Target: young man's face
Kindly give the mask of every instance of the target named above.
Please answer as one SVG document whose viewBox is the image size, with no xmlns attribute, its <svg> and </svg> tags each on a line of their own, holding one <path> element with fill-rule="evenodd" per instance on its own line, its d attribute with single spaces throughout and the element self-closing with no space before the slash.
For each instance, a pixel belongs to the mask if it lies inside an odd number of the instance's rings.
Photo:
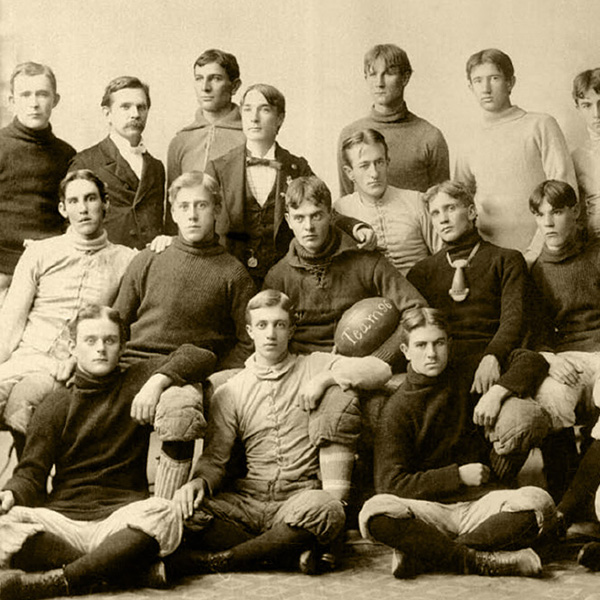
<svg viewBox="0 0 600 600">
<path fill-rule="evenodd" d="M 58 104 L 60 96 L 54 92 L 49 77 L 43 74 L 30 76 L 21 73 L 14 79 L 13 91 L 9 99 L 15 115 L 22 124 L 34 130 L 42 130 L 48 126 L 53 108 Z"/>
<path fill-rule="evenodd" d="M 218 113 L 230 109 L 232 101 L 232 96 L 238 91 L 241 81 L 238 79 L 231 81 L 227 72 L 222 66 L 215 62 L 200 66 L 196 65 L 194 68 L 195 88 L 197 99 L 202 111 L 213 113 Z"/>
<path fill-rule="evenodd" d="M 215 205 L 211 193 L 201 186 L 180 189 L 171 207 L 171 212 L 174 222 L 178 225 L 179 231 L 184 240 L 190 243 L 197 243 L 211 241 L 214 236 L 215 221 L 219 211 Z"/>
<path fill-rule="evenodd" d="M 103 231 L 104 215 L 108 204 L 103 202 L 94 182 L 83 179 L 77 179 L 68 183 L 65 190 L 65 198 L 59 202 L 59 213 L 68 220 L 73 230 L 82 238 L 91 240 L 100 236 Z"/>
<path fill-rule="evenodd" d="M 111 131 L 119 135 L 128 141 L 133 147 L 138 145 L 146 125 L 149 110 L 148 101 L 144 90 L 137 88 L 125 88 L 111 94 L 112 103 L 110 107 L 102 107 Z"/>
<path fill-rule="evenodd" d="M 429 202 L 429 211 L 432 223 L 436 231 L 444 242 L 454 242 L 458 240 L 467 233 L 473 230 L 475 226 L 476 212 L 473 205 L 466 206 L 458 200 L 445 193 L 439 193 Z"/>
<path fill-rule="evenodd" d="M 273 365 L 281 361 L 287 354 L 289 341 L 293 333 L 289 315 L 280 305 L 260 308 L 250 311 L 251 324 L 246 325 L 249 336 L 254 342 L 257 357 L 262 364 Z"/>
<path fill-rule="evenodd" d="M 355 184 L 356 188 L 361 196 L 376 200 L 383 196 L 387 187 L 388 168 L 389 160 L 387 159 L 384 146 L 380 144 L 360 144 L 352 147 L 348 152 L 348 158 L 352 166 L 344 165 L 344 170 L 351 181 Z"/>
<path fill-rule="evenodd" d="M 321 205 L 317 205 L 305 200 L 296 208 L 288 207 L 286 215 L 286 219 L 288 224 L 292 230 L 297 241 L 309 254 L 316 254 L 325 246 L 330 232 L 331 218 L 331 212 L 327 210 L 325 206 Z"/>
<path fill-rule="evenodd" d="M 446 368 L 448 361 L 448 338 L 447 333 L 438 327 L 433 325 L 425 325 L 410 332 L 409 337 L 408 344 L 401 344 L 401 349 L 415 372 L 430 377 L 435 377 L 441 374 Z"/>
<path fill-rule="evenodd" d="M 275 141 L 279 129 L 283 122 L 283 118 L 275 107 L 269 104 L 263 94 L 256 90 L 252 90 L 245 95 L 241 109 L 243 130 L 247 140 L 272 145 Z"/>
<path fill-rule="evenodd" d="M 122 348 L 119 328 L 117 324 L 105 317 L 93 319 L 86 319 L 78 323 L 76 341 L 71 343 L 72 352 L 77 362 L 77 366 L 85 373 L 99 377 L 107 375 L 117 367 L 121 353 Z"/>
<path fill-rule="evenodd" d="M 585 93 L 583 98 L 577 98 L 577 108 L 580 114 L 583 118 L 588 128 L 596 133 L 600 135 L 600 94 L 590 88 Z"/>
<path fill-rule="evenodd" d="M 539 207 L 538 212 L 534 214 L 538 229 L 544 237 L 545 244 L 550 250 L 557 251 L 564 247 L 576 234 L 577 228 L 577 221 L 579 210 L 577 205 L 573 207 L 554 208 L 544 199 Z"/>
<path fill-rule="evenodd" d="M 365 78 L 374 102 L 375 110 L 382 112 L 386 112 L 399 106 L 403 101 L 404 90 L 410 78 L 410 74 L 401 71 L 400 66 L 386 66 L 384 58 L 378 58 L 371 65 L 365 74 Z"/>
<path fill-rule="evenodd" d="M 483 110 L 492 113 L 502 112 L 511 106 L 510 95 L 515 82 L 515 77 L 509 80 L 495 64 L 487 62 L 474 67 L 471 71 L 469 86 L 480 105 Z"/>
</svg>

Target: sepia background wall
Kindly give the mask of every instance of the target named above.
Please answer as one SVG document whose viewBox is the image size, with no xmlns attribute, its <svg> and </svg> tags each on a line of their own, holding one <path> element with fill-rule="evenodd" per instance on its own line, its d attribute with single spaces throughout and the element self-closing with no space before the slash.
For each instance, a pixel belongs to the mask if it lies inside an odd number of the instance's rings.
<svg viewBox="0 0 600 600">
<path fill-rule="evenodd" d="M 600 2 L 593 0 L 168 0 L 0 0 L 0 121 L 4 126 L 11 118 L 7 105 L 7 79 L 16 62 L 31 60 L 47 63 L 55 69 L 62 99 L 53 116 L 55 132 L 80 150 L 96 142 L 107 133 L 99 105 L 104 86 L 111 78 L 125 74 L 136 75 L 151 85 L 152 107 L 145 137 L 149 150 L 164 161 L 168 143 L 177 130 L 191 121 L 196 105 L 192 84 L 192 63 L 205 48 L 218 47 L 235 54 L 241 62 L 243 87 L 260 81 L 276 85 L 288 100 L 288 115 L 279 139 L 293 153 L 306 156 L 315 171 L 337 191 L 335 147 L 341 127 L 366 113 L 370 104 L 362 74 L 362 60 L 365 50 L 376 43 L 395 42 L 407 51 L 415 71 L 406 93 L 409 108 L 438 126 L 446 135 L 452 153 L 479 111 L 465 84 L 464 63 L 470 54 L 485 47 L 499 47 L 508 53 L 515 63 L 517 82 L 512 101 L 528 110 L 551 113 L 559 120 L 571 148 L 582 142 L 585 132 L 571 101 L 570 90 L 573 76 L 585 68 L 600 66 Z"/>
</svg>

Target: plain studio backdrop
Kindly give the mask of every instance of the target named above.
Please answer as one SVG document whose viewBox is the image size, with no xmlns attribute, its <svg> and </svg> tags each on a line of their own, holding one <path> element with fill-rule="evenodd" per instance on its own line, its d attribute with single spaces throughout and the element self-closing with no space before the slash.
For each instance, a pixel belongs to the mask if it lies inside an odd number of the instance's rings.
<svg viewBox="0 0 600 600">
<path fill-rule="evenodd" d="M 376 43 L 394 42 L 407 50 L 414 72 L 405 95 L 410 109 L 439 127 L 446 136 L 454 160 L 456 149 L 480 113 L 467 85 L 464 67 L 470 53 L 495 46 L 512 56 L 518 81 L 512 95 L 513 102 L 527 110 L 552 114 L 562 126 L 571 149 L 582 143 L 586 135 L 569 94 L 573 77 L 582 70 L 600 66 L 600 1 L 591 0 L 168 0 L 0 0 L 0 118 L 4 126 L 10 119 L 7 80 L 15 64 L 28 59 L 49 64 L 55 71 L 62 100 L 51 118 L 56 134 L 80 150 L 99 141 L 107 132 L 99 104 L 105 86 L 114 76 L 136 75 L 150 85 L 152 106 L 144 138 L 150 152 L 165 161 L 168 144 L 175 132 L 192 121 L 196 108 L 192 67 L 197 56 L 205 49 L 216 47 L 237 55 L 241 69 L 242 89 L 256 82 L 272 83 L 287 96 L 287 116 L 279 137 L 282 146 L 307 158 L 315 171 L 338 193 L 335 154 L 337 138 L 342 127 L 369 112 L 370 101 L 363 76 L 363 52 Z"/>
</svg>

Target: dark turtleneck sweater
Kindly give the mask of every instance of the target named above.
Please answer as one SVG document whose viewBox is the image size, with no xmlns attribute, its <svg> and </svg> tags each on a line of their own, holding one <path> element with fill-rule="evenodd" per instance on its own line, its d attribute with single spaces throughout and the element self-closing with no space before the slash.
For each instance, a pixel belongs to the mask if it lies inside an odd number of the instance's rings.
<svg viewBox="0 0 600 600">
<path fill-rule="evenodd" d="M 533 343 L 536 349 L 556 352 L 575 351 L 595 352 L 600 351 L 600 242 L 584 244 L 579 240 L 573 240 L 559 252 L 551 252 L 545 245 L 540 256 L 532 267 L 531 274 L 537 291 L 534 300 L 536 318 L 540 320 Z"/>
<path fill-rule="evenodd" d="M 41 239 L 62 233 L 64 220 L 58 212 L 58 186 L 67 171 L 69 162 L 75 154 L 75 150 L 67 143 L 57 138 L 52 132 L 51 126 L 43 130 L 34 130 L 24 126 L 16 117 L 8 126 L 0 130 L 0 273 L 12 274 L 17 262 L 23 251 L 23 240 L 28 239 Z"/>
<path fill-rule="evenodd" d="M 386 116 L 372 109 L 369 115 L 354 122 L 344 128 L 339 136 L 338 147 L 338 167 L 341 195 L 349 194 L 354 191 L 354 186 L 343 169 L 344 162 L 341 150 L 343 141 L 359 130 L 370 128 L 379 131 L 385 138 L 389 151 L 388 184 L 403 189 L 415 190 L 423 192 L 432 186 L 450 178 L 448 146 L 441 131 L 427 121 L 415 115 L 407 109 L 405 102 L 397 111 Z"/>
<path fill-rule="evenodd" d="M 244 267 L 219 244 L 217 238 L 209 242 L 190 244 L 179 236 L 162 254 L 144 250 L 133 259 L 126 272 L 114 305 L 131 329 L 130 339 L 122 360 L 127 364 L 153 356 L 168 354 L 185 342 L 214 351 L 218 358 L 218 369 L 243 367 L 245 359 L 252 353 L 252 345 L 245 328 L 245 311 L 247 303 L 255 292 L 254 284 Z"/>
<path fill-rule="evenodd" d="M 17 505 L 46 507 L 73 519 L 86 521 L 106 518 L 121 506 L 149 497 L 146 467 L 150 427 L 140 425 L 130 417 L 131 402 L 141 387 L 153 373 L 161 373 L 170 377 L 175 386 L 202 380 L 214 369 L 215 356 L 191 345 L 184 345 L 168 357 L 146 361 L 123 372 L 117 369 L 105 377 L 94 377 L 77 370 L 73 387 L 60 389 L 48 396 L 36 410 L 29 427 L 23 456 L 4 489 L 13 491 Z M 50 495 L 46 490 L 47 480 L 53 465 L 57 468 Z"/>
<path fill-rule="evenodd" d="M 377 493 L 390 493 L 402 497 L 444 502 L 448 503 L 476 499 L 499 487 L 493 475 L 489 484 L 477 487 L 466 487 L 460 480 L 458 467 L 471 463 L 481 463 L 489 466 L 490 447 L 483 434 L 483 430 L 472 422 L 472 398 L 470 392 L 471 382 L 460 376 L 463 362 L 459 360 L 435 378 L 416 373 L 409 364 L 406 380 L 389 399 L 380 414 L 374 449 L 374 467 L 375 489 Z M 523 397 L 532 394 L 547 373 L 548 365 L 538 353 L 520 349 L 510 354 L 506 371 L 497 383 L 510 391 L 512 395 Z"/>
<path fill-rule="evenodd" d="M 357 249 L 356 244 L 348 235 L 333 227 L 324 248 L 317 256 L 308 254 L 294 237 L 287 255 L 268 272 L 263 288 L 281 290 L 290 297 L 297 311 L 297 323 L 291 346 L 292 353 L 306 354 L 315 351 L 332 351 L 336 326 L 345 311 L 360 300 L 373 297 L 384 297 L 393 302 L 401 314 L 407 309 L 426 305 L 424 300 L 414 287 L 378 252 L 369 252 Z M 382 353 L 373 355 L 393 363 L 393 354 L 399 351 L 399 341 L 389 338 L 389 348 L 382 348 Z"/>
<path fill-rule="evenodd" d="M 451 334 L 454 342 L 453 351 L 456 356 L 493 354 L 503 366 L 510 352 L 521 345 L 526 331 L 526 296 L 528 289 L 528 276 L 525 261 L 518 251 L 501 248 L 481 239 L 477 231 L 473 229 L 455 243 L 450 244 L 435 254 L 420 261 L 408 273 L 407 278 L 421 293 L 432 307 L 444 310 L 450 321 Z M 463 302 L 455 302 L 449 294 L 455 270 L 449 263 L 446 255 L 448 251 L 452 260 L 466 259 L 473 248 L 479 241 L 480 247 L 465 271 L 469 295 Z"/>
</svg>

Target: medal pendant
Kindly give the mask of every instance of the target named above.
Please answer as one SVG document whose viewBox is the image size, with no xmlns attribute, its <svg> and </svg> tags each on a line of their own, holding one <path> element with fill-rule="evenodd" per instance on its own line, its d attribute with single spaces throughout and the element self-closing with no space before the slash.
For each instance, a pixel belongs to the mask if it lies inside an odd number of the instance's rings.
<svg viewBox="0 0 600 600">
<path fill-rule="evenodd" d="M 248 267 L 252 268 L 256 268 L 258 265 L 258 261 L 255 256 L 250 256 L 252 257 L 248 258 L 247 263 Z"/>
</svg>

